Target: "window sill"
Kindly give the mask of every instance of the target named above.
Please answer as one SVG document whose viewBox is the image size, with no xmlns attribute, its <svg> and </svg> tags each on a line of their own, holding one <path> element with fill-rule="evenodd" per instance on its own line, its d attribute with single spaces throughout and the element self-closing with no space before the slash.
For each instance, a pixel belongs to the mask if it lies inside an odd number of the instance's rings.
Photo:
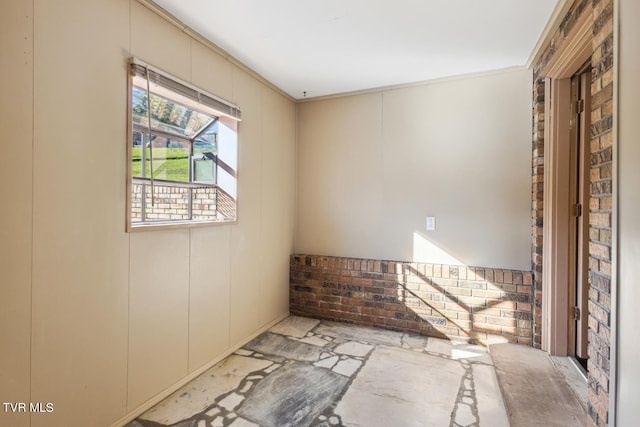
<svg viewBox="0 0 640 427">
<path fill-rule="evenodd" d="M 231 225 L 237 224 L 239 220 L 218 221 L 174 221 L 146 223 L 137 223 L 128 225 L 127 232 L 144 232 L 149 231 L 192 228 L 197 228 L 210 226 Z"/>
</svg>

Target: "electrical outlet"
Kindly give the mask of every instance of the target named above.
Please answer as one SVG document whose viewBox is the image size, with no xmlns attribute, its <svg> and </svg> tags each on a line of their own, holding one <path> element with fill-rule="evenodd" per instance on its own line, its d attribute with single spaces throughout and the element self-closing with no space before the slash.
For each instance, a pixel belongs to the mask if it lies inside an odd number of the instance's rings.
<svg viewBox="0 0 640 427">
<path fill-rule="evenodd" d="M 435 217 L 427 217 L 426 220 L 426 230 L 431 231 L 435 231 L 436 224 L 435 223 Z"/>
</svg>

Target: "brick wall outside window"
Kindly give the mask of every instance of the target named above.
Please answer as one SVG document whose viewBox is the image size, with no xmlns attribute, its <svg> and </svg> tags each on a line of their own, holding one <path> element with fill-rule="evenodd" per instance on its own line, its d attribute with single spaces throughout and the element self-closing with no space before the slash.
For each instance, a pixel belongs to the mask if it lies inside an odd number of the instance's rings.
<svg viewBox="0 0 640 427">
<path fill-rule="evenodd" d="M 189 220 L 189 206 L 191 198 L 192 207 L 191 218 L 195 220 L 220 220 L 236 218 L 236 203 L 234 199 L 223 191 L 213 187 L 194 188 L 189 195 L 189 188 L 176 186 L 165 186 L 156 182 L 154 189 L 154 201 L 152 205 L 151 185 L 144 185 L 146 196 L 145 219 L 149 221 L 172 221 Z M 131 218 L 134 223 L 142 221 L 142 185 L 135 182 L 132 186 L 131 203 Z"/>
</svg>

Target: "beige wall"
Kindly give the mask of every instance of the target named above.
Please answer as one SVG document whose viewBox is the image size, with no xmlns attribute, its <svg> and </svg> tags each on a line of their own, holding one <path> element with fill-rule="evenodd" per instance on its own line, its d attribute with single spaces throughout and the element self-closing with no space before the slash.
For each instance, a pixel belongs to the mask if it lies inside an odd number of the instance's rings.
<svg viewBox="0 0 640 427">
<path fill-rule="evenodd" d="M 637 24 L 640 19 L 640 4 L 635 0 L 619 0 L 619 47 L 618 128 L 618 232 L 618 305 L 617 324 L 618 328 L 617 417 L 617 426 L 637 425 L 638 411 L 640 404 L 640 367 L 637 362 L 640 351 L 637 328 L 640 323 L 640 313 L 637 306 L 640 301 L 640 225 L 639 221 L 640 203 L 640 120 L 640 85 L 637 80 L 640 75 L 640 58 L 637 53 L 640 42 L 640 29 Z"/>
<path fill-rule="evenodd" d="M 0 400 L 5 403 L 9 398 L 18 402 L 28 402 L 30 395 L 31 278 L 32 224 L 32 197 L 33 113 L 32 109 L 33 93 L 33 10 L 31 2 L 3 2 L 0 7 L 0 92 L 3 100 L 0 104 L 1 155 L 0 160 L 0 358 Z M 16 426 L 29 425 L 25 417 L 6 414 L 0 406 L 0 426 Z"/>
<path fill-rule="evenodd" d="M 298 220 L 295 249 L 299 253 L 455 264 L 529 270 L 530 264 L 531 70 L 522 70 L 489 74 L 410 87 L 300 103 L 298 109 Z M 436 231 L 426 231 L 426 216 L 436 216 Z"/>
<path fill-rule="evenodd" d="M 0 221 L 2 284 L 0 288 L 0 395 L 5 402 L 53 402 L 54 413 L 11 418 L 0 409 L 0 425 L 20 426 L 110 425 L 136 410 L 159 393 L 247 340 L 251 335 L 288 313 L 288 257 L 292 250 L 295 207 L 295 104 L 134 0 L 65 1 L 23 0 L 2 3 L 0 14 L 2 37 L 2 105 L 3 153 L 0 170 L 3 206 Z M 239 223 L 189 229 L 125 233 L 127 59 L 131 54 L 241 106 L 244 119 L 240 126 Z"/>
</svg>

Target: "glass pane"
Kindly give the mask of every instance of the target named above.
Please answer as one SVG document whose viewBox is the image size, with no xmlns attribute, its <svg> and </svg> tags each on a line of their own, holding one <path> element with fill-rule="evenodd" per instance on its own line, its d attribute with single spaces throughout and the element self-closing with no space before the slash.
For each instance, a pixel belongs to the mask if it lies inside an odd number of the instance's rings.
<svg viewBox="0 0 640 427">
<path fill-rule="evenodd" d="M 215 171 L 216 165 L 214 159 L 202 158 L 198 159 L 197 156 L 193 163 L 194 171 L 194 181 L 199 182 L 216 183 Z"/>
<path fill-rule="evenodd" d="M 189 138 L 193 138 L 196 134 L 213 121 L 215 117 L 196 111 L 189 107 L 163 97 L 152 92 L 151 95 L 151 128 Z M 134 125 L 148 126 L 148 119 L 147 94 L 145 89 L 134 86 L 132 96 L 132 118 Z"/>
<path fill-rule="evenodd" d="M 140 132 L 134 131 L 132 154 L 132 177 L 151 178 L 151 151 L 153 151 L 153 178 L 160 179 L 183 182 L 189 182 L 189 142 L 153 135 L 151 143 L 145 142 L 144 144 L 136 145 L 136 133 L 144 135 Z M 139 141 L 146 141 L 145 136 L 141 136 Z"/>
<path fill-rule="evenodd" d="M 161 179 L 174 181 L 189 182 L 189 144 L 162 137 L 157 137 L 152 140 L 153 148 L 153 177 L 157 179 Z M 146 147 L 147 158 L 150 159 L 151 150 Z M 151 161 L 147 161 L 147 170 L 149 170 Z"/>
<path fill-rule="evenodd" d="M 133 177 L 143 177 L 142 172 L 142 161 L 143 163 L 142 155 L 144 143 L 144 134 L 139 131 L 133 131 L 132 138 L 132 146 L 131 151 L 132 159 L 132 169 L 131 169 Z"/>
<path fill-rule="evenodd" d="M 209 127 L 209 128 L 194 141 L 193 147 L 194 153 L 202 153 L 207 152 L 217 154 L 218 148 L 218 120 Z"/>
</svg>

